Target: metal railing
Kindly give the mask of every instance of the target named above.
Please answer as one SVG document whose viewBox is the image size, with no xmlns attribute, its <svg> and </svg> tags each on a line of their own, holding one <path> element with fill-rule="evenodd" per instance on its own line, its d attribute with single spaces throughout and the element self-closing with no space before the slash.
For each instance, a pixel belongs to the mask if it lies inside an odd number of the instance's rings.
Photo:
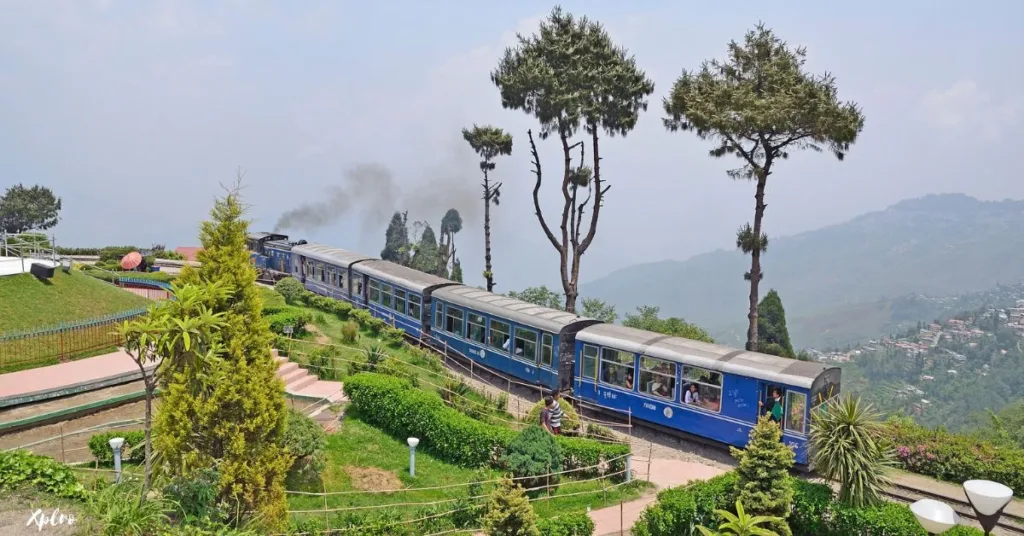
<svg viewBox="0 0 1024 536">
<path fill-rule="evenodd" d="M 146 313 L 148 308 L 138 308 L 75 322 L 64 322 L 44 328 L 26 331 L 0 333 L 0 373 L 46 365 L 70 360 L 76 357 L 114 349 L 121 341 L 116 330 L 118 325 L 126 320 L 130 320 Z"/>
</svg>

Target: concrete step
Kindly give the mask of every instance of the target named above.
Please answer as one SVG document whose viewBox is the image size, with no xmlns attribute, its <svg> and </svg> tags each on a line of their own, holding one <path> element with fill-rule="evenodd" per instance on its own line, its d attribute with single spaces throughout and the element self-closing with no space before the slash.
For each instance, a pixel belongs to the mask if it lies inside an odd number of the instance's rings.
<svg viewBox="0 0 1024 536">
<path fill-rule="evenodd" d="M 308 371 L 299 367 L 297 367 L 284 374 L 279 376 L 283 382 L 287 385 L 292 383 L 304 377 L 309 376 Z"/>
<path fill-rule="evenodd" d="M 320 380 L 315 376 L 311 375 L 307 375 L 307 376 L 296 381 L 292 382 L 286 384 L 286 389 L 294 392 L 299 391 L 306 387 L 316 383 Z"/>
<path fill-rule="evenodd" d="M 282 362 L 277 371 L 277 376 L 282 378 L 294 371 L 300 368 L 298 364 L 290 361 L 285 361 L 287 362 Z"/>
</svg>

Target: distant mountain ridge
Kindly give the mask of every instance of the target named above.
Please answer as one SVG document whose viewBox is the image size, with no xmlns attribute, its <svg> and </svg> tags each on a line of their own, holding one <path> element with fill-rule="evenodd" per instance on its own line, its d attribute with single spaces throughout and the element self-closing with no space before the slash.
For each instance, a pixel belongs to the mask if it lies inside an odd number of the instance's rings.
<svg viewBox="0 0 1024 536">
<path fill-rule="evenodd" d="M 963 194 L 935 194 L 899 202 L 885 209 L 858 216 L 846 222 L 791 236 L 774 238 L 767 253 L 762 257 L 764 276 L 762 295 L 772 288 L 780 292 L 792 330 L 801 318 L 842 308 L 853 310 L 912 293 L 939 296 L 982 291 L 1000 284 L 1024 281 L 1024 200 L 981 201 Z M 663 314 L 681 316 L 716 333 L 728 332 L 738 339 L 743 334 L 748 288 L 741 275 L 749 269 L 749 258 L 738 251 L 719 250 L 680 261 L 663 261 L 634 265 L 583 285 L 582 295 L 602 298 L 627 312 L 642 304 L 660 305 Z M 803 333 L 806 343 L 794 334 L 794 345 L 806 347 L 815 334 Z"/>
</svg>

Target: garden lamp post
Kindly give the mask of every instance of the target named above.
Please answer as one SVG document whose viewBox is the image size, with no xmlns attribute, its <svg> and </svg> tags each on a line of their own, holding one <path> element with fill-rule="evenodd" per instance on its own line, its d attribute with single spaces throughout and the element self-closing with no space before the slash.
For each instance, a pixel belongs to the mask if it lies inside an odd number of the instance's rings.
<svg viewBox="0 0 1024 536">
<path fill-rule="evenodd" d="M 410 450 L 410 476 L 413 477 L 415 476 L 415 449 L 419 442 L 419 438 L 411 437 L 407 439 Z"/>
<path fill-rule="evenodd" d="M 914 515 L 918 523 L 931 535 L 939 535 L 949 530 L 957 524 L 958 520 L 958 516 L 952 508 L 943 502 L 931 499 L 922 499 L 910 505 L 910 509 Z"/>
<path fill-rule="evenodd" d="M 121 449 L 124 443 L 125 439 L 120 437 L 109 439 L 109 444 L 112 449 L 113 453 L 115 477 L 115 483 L 120 483 L 121 479 Z"/>
<path fill-rule="evenodd" d="M 976 513 L 979 521 L 986 535 L 990 535 L 1002 514 L 1004 509 L 1013 497 L 1013 490 L 1003 484 L 986 480 L 968 480 L 962 484 L 968 501 Z"/>
</svg>

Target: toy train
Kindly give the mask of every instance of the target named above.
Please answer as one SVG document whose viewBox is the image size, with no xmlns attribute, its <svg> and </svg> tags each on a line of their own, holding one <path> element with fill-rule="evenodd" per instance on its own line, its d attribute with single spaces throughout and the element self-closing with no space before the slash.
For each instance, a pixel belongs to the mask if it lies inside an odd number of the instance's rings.
<svg viewBox="0 0 1024 536">
<path fill-rule="evenodd" d="M 250 235 L 247 242 L 253 262 L 262 273 L 278 278 L 292 275 L 314 293 L 347 301 L 416 336 L 523 381 L 571 393 L 577 398 L 655 425 L 727 445 L 743 446 L 761 411 L 759 402 L 770 408 L 775 389 L 782 393 L 784 411 L 782 421 L 783 441 L 795 450 L 797 464 L 806 465 L 811 408 L 839 394 L 841 370 L 818 363 L 794 360 L 620 326 L 502 296 L 379 259 L 325 245 L 290 241 L 284 234 L 260 233 Z"/>
</svg>

